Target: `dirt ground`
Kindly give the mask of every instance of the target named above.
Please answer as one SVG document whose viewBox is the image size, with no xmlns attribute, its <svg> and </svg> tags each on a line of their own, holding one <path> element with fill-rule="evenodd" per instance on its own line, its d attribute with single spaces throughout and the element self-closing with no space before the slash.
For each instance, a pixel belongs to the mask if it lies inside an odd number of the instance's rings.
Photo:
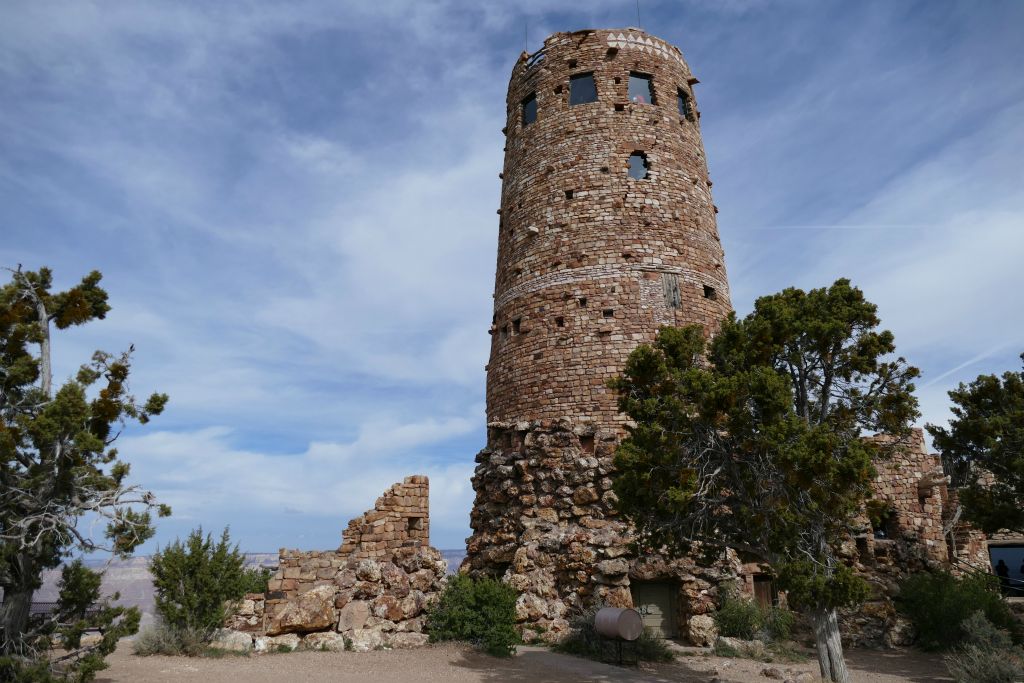
<svg viewBox="0 0 1024 683">
<path fill-rule="evenodd" d="M 521 647 L 517 656 L 509 660 L 494 659 L 462 646 L 446 644 L 415 650 L 378 651 L 362 653 L 299 652 L 253 656 L 225 656 L 220 659 L 152 656 L 134 657 L 129 642 L 124 642 L 108 660 L 110 668 L 98 674 L 97 683 L 129 682 L 138 683 L 170 681 L 272 683 L 326 681 L 388 683 L 430 681 L 460 683 L 506 682 L 517 683 L 578 683 L 595 681 L 656 682 L 678 681 L 707 683 L 716 679 L 725 683 L 766 683 L 770 680 L 760 673 L 766 667 L 773 666 L 785 673 L 818 670 L 815 661 L 797 665 L 769 665 L 748 660 L 719 658 L 701 655 L 680 657 L 677 662 L 635 669 L 611 666 L 553 653 L 538 647 Z M 939 657 L 914 651 L 876 651 L 854 650 L 847 653 L 854 681 L 869 683 L 930 683 L 951 681 Z"/>
</svg>

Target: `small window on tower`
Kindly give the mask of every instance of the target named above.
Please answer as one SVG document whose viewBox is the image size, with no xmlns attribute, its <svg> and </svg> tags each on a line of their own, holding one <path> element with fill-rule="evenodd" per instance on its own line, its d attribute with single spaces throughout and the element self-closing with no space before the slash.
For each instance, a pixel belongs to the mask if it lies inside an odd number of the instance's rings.
<svg viewBox="0 0 1024 683">
<path fill-rule="evenodd" d="M 517 318 L 512 321 L 512 328 L 514 334 L 520 334 L 521 326 L 521 318 Z"/>
<path fill-rule="evenodd" d="M 678 112 L 681 117 L 691 121 L 693 120 L 693 110 L 690 95 L 684 90 L 680 88 L 677 92 L 677 96 Z"/>
<path fill-rule="evenodd" d="M 631 102 L 645 104 L 655 104 L 652 77 L 648 75 L 631 72 L 629 78 L 628 97 Z"/>
<path fill-rule="evenodd" d="M 528 97 L 523 100 L 522 105 L 522 122 L 523 126 L 529 125 L 535 121 L 537 117 L 537 101 L 535 93 L 531 93 Z"/>
<path fill-rule="evenodd" d="M 707 285 L 703 286 L 704 297 L 708 299 L 715 300 L 717 299 L 717 293 L 715 288 Z"/>
<path fill-rule="evenodd" d="M 646 156 L 643 152 L 637 151 L 630 155 L 628 162 L 628 174 L 635 179 L 644 179 L 648 177 L 649 164 Z"/>
<path fill-rule="evenodd" d="M 596 86 L 592 72 L 574 75 L 570 79 L 570 91 L 569 102 L 570 106 L 598 101 Z"/>
</svg>

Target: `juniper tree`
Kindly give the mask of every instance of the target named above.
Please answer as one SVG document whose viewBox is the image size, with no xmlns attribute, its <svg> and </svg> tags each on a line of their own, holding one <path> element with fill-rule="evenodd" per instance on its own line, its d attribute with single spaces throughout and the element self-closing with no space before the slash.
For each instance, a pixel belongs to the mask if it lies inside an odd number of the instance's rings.
<svg viewBox="0 0 1024 683">
<path fill-rule="evenodd" d="M 981 375 L 969 384 L 962 384 L 948 393 L 954 404 L 948 428 L 929 424 L 927 428 L 942 458 L 944 469 L 958 488 L 965 518 L 986 532 L 1010 529 L 1024 532 L 1024 370 L 1018 372 L 1006 371 L 1001 377 L 994 375 Z M 986 472 L 992 477 L 979 477 Z"/>
<path fill-rule="evenodd" d="M 101 274 L 94 271 L 65 292 L 52 292 L 52 273 L 46 268 L 33 272 L 11 269 L 12 280 L 0 289 L 0 529 L 0 587 L 4 592 L 0 611 L 0 655 L 27 656 L 56 629 L 52 619 L 29 627 L 29 610 L 33 592 L 40 587 L 42 571 L 58 566 L 70 553 L 106 550 L 125 557 L 153 534 L 151 511 L 169 515 L 167 506 L 158 505 L 151 494 L 128 482 L 129 464 L 119 459 L 113 445 L 126 421 L 145 422 L 162 411 L 168 397 L 156 393 L 141 403 L 131 394 L 128 383 L 132 350 L 117 355 L 98 351 L 69 379 L 54 389 L 50 333 L 104 318 L 109 309 L 106 292 L 99 286 Z M 99 583 L 82 580 L 82 566 L 68 589 L 95 601 Z M 89 529 L 97 522 L 106 530 L 101 536 L 92 534 Z"/>
<path fill-rule="evenodd" d="M 858 603 L 866 594 L 866 584 L 838 559 L 837 548 L 868 496 L 880 445 L 860 437 L 865 432 L 880 432 L 904 438 L 917 414 L 912 382 L 919 372 L 901 359 L 883 360 L 895 351 L 893 334 L 878 330 L 876 307 L 845 279 L 829 287 L 806 292 L 793 288 L 757 300 L 753 312 L 741 320 L 732 313 L 709 345 L 700 326 L 661 329 L 654 344 L 638 347 L 629 358 L 622 376 L 611 383 L 619 393 L 619 407 L 634 423 L 616 455 L 617 475 L 614 486 L 622 513 L 637 527 L 642 545 L 675 553 L 730 547 L 769 563 L 792 605 L 812 615 L 822 678 L 848 682 L 839 631 L 837 608 Z"/>
</svg>

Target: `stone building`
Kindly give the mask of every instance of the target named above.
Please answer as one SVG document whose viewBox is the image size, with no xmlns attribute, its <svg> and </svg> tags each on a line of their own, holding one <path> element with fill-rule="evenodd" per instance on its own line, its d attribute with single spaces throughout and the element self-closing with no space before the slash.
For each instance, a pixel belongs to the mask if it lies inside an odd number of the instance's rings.
<svg viewBox="0 0 1024 683">
<path fill-rule="evenodd" d="M 735 556 L 724 557 L 716 567 L 700 567 L 694 561 L 631 557 L 629 531 L 616 514 L 610 476 L 613 451 L 625 432 L 614 394 L 607 386 L 639 343 L 651 342 L 660 326 L 698 323 L 711 333 L 732 308 L 693 87 L 697 81 L 677 48 L 634 28 L 553 34 L 536 54 L 522 54 L 512 71 L 507 100 L 507 121 L 490 360 L 487 369 L 488 443 L 480 454 L 473 482 L 476 494 L 465 566 L 471 572 L 501 576 L 519 591 L 518 616 L 554 637 L 565 629 L 568 612 L 596 599 L 612 605 L 645 604 L 649 623 L 675 636 L 691 616 L 712 610 L 716 581 L 740 570 Z"/>
<path fill-rule="evenodd" d="M 617 515 L 611 477 L 613 452 L 626 431 L 608 381 L 619 374 L 631 350 L 653 340 L 660 326 L 700 323 L 710 335 L 732 308 L 693 87 L 697 82 L 678 49 L 635 28 L 554 33 L 537 53 L 520 55 L 509 82 L 490 357 L 487 369 L 487 445 L 478 455 L 473 484 L 476 495 L 463 571 L 500 577 L 520 592 L 516 610 L 524 635 L 558 639 L 574 609 L 595 603 L 639 607 L 647 624 L 667 637 L 684 636 L 698 643 L 708 640 L 720 582 L 737 580 L 753 598 L 769 604 L 779 599 L 767 568 L 728 552 L 711 562 L 690 558 L 638 557 L 630 550 L 631 530 Z M 863 608 L 845 615 L 847 633 L 855 643 L 896 644 L 905 639 L 906 627 L 893 609 L 892 592 L 907 572 L 932 567 L 985 567 L 988 561 L 985 537 L 959 523 L 956 500 L 936 456 L 927 453 L 920 430 L 879 467 L 875 498 L 845 548 L 847 561 L 871 582 L 875 593 Z"/>
</svg>

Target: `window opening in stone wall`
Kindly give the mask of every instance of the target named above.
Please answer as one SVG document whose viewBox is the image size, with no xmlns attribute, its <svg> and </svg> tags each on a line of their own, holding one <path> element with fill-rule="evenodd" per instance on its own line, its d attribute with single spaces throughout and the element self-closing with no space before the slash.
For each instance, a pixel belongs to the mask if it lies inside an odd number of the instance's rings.
<svg viewBox="0 0 1024 683">
<path fill-rule="evenodd" d="M 509 327 L 506 323 L 506 325 L 502 326 L 501 331 L 501 335 L 500 335 L 502 340 L 507 340 L 509 336 Z"/>
<path fill-rule="evenodd" d="M 572 190 L 566 190 L 564 191 L 565 197 L 565 199 L 570 200 L 572 199 L 574 195 L 574 191 Z"/>
<path fill-rule="evenodd" d="M 703 286 L 704 297 L 711 300 L 717 300 L 717 292 L 715 288 L 707 285 Z"/>
<path fill-rule="evenodd" d="M 999 579 L 1003 594 L 1011 597 L 1024 598 L 1024 545 L 1018 544 L 1004 544 L 994 545 L 990 542 L 988 549 L 992 570 Z"/>
<path fill-rule="evenodd" d="M 579 74 L 570 77 L 570 91 L 569 102 L 570 106 L 598 101 L 596 86 L 592 72 Z"/>
<path fill-rule="evenodd" d="M 585 297 L 581 297 L 577 299 L 578 303 L 579 308 L 586 308 L 587 306 L 587 298 Z"/>
<path fill-rule="evenodd" d="M 512 321 L 512 330 L 514 334 L 519 334 L 521 329 L 521 324 L 522 318 L 517 318 Z"/>
<path fill-rule="evenodd" d="M 565 321 L 564 317 L 560 316 L 555 318 L 555 322 L 556 326 L 561 328 L 565 326 Z"/>
<path fill-rule="evenodd" d="M 579 437 L 581 449 L 585 454 L 594 454 L 595 438 L 593 435 L 583 435 Z"/>
<path fill-rule="evenodd" d="M 649 164 L 646 156 L 643 152 L 637 151 L 631 154 L 628 161 L 628 172 L 629 176 L 635 179 L 644 179 L 648 177 Z"/>
<path fill-rule="evenodd" d="M 423 528 L 423 518 L 417 517 L 408 517 L 407 520 L 407 531 L 422 530 Z"/>
<path fill-rule="evenodd" d="M 648 75 L 631 72 L 629 76 L 628 96 L 630 101 L 634 103 L 647 104 L 655 104 L 652 77 Z"/>
<path fill-rule="evenodd" d="M 606 318 L 613 318 L 614 316 L 614 310 L 612 309 L 604 309 L 602 312 L 603 317 Z"/>
<path fill-rule="evenodd" d="M 537 117 L 538 106 L 535 92 L 531 94 L 522 101 L 522 122 L 523 126 L 529 125 L 535 121 Z"/>
<path fill-rule="evenodd" d="M 681 309 L 681 297 L 678 279 L 677 275 L 670 273 L 662 273 L 663 289 L 666 307 L 674 309 Z"/>
<path fill-rule="evenodd" d="M 678 114 L 688 120 L 693 120 L 693 112 L 691 99 L 688 93 L 684 90 L 680 88 L 677 92 Z"/>
</svg>

